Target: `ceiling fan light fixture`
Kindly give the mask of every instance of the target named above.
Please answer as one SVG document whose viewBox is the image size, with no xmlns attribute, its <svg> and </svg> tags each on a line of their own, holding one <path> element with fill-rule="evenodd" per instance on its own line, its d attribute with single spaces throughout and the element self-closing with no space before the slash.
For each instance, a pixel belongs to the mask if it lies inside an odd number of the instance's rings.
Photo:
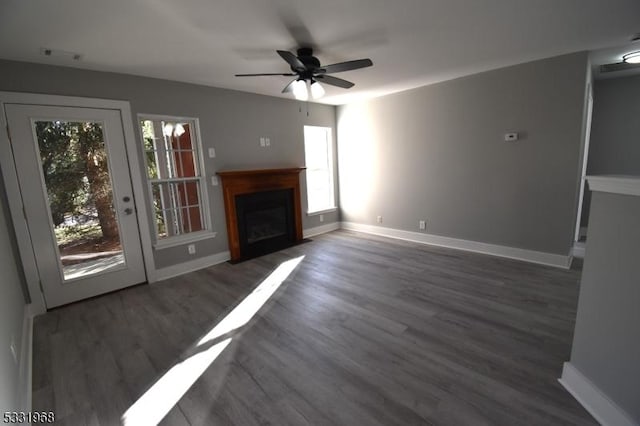
<svg viewBox="0 0 640 426">
<path fill-rule="evenodd" d="M 325 95 L 325 90 L 320 83 L 316 81 L 312 81 L 310 87 L 311 95 L 313 99 L 318 99 Z"/>
<path fill-rule="evenodd" d="M 640 62 L 640 51 L 634 51 L 636 52 L 631 52 L 627 54 L 623 55 L 623 62 L 633 64 L 639 64 Z"/>
<path fill-rule="evenodd" d="M 293 83 L 293 91 L 294 97 L 298 100 L 303 101 L 307 101 L 309 97 L 306 81 L 304 80 L 298 80 Z"/>
</svg>

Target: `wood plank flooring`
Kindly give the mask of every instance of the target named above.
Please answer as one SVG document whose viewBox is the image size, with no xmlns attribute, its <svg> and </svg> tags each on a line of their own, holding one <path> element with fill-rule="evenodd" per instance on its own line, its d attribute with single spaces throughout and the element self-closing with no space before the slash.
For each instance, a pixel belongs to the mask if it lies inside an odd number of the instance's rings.
<svg viewBox="0 0 640 426">
<path fill-rule="evenodd" d="M 34 320 L 33 409 L 54 411 L 60 425 L 119 425 L 123 413 L 169 369 L 186 358 L 187 351 L 283 262 L 304 255 L 304 259 L 249 323 L 231 334 L 231 343 L 163 419 L 162 424 L 173 425 L 596 425 L 588 413 L 557 383 L 563 362 L 569 359 L 577 302 L 579 273 L 498 258 L 338 230 L 315 238 L 312 242 L 235 265 L 226 263 L 152 285 L 142 285 L 54 310 Z"/>
</svg>

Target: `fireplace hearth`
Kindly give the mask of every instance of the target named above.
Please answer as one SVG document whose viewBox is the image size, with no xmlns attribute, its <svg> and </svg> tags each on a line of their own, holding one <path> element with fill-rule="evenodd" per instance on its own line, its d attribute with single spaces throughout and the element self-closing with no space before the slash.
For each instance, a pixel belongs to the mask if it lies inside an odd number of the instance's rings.
<svg viewBox="0 0 640 426">
<path fill-rule="evenodd" d="M 222 179 L 231 262 L 242 261 L 288 247 L 302 241 L 302 231 L 299 174 L 305 168 L 288 168 L 284 169 L 250 170 L 225 171 L 217 173 Z"/>
</svg>

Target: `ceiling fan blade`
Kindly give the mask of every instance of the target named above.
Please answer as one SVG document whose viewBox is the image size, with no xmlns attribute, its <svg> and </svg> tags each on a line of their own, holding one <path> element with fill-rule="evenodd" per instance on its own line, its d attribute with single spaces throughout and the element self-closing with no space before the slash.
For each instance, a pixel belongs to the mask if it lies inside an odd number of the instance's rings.
<svg viewBox="0 0 640 426">
<path fill-rule="evenodd" d="M 623 62 L 619 62 L 621 63 L 617 63 L 605 64 L 600 66 L 600 72 L 603 73 L 621 71 L 638 68 L 640 67 L 640 64 L 635 64 Z"/>
<path fill-rule="evenodd" d="M 319 75 L 314 77 L 319 81 L 331 85 L 347 89 L 352 87 L 355 85 L 352 82 L 335 77 L 327 75 Z"/>
<path fill-rule="evenodd" d="M 255 74 L 235 74 L 236 77 L 245 77 L 264 76 L 294 76 L 297 74 L 289 73 L 259 73 Z"/>
<path fill-rule="evenodd" d="M 304 64 L 292 53 L 288 51 L 277 50 L 277 53 L 291 66 L 293 70 L 300 71 L 304 71 L 306 68 Z"/>
<path fill-rule="evenodd" d="M 363 68 L 368 67 L 373 65 L 372 60 L 368 59 L 363 59 L 344 62 L 329 65 L 321 67 L 321 70 L 324 70 L 324 73 L 328 74 L 341 72 Z"/>
<path fill-rule="evenodd" d="M 298 80 L 296 79 L 294 79 L 286 86 L 285 87 L 282 91 L 282 93 L 286 93 L 294 91 L 293 90 L 294 83 Z"/>
</svg>

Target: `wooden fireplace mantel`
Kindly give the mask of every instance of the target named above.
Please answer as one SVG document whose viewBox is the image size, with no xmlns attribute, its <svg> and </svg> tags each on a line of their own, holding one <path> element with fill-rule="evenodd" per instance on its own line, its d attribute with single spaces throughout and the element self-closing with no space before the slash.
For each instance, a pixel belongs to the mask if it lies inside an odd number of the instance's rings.
<svg viewBox="0 0 640 426">
<path fill-rule="evenodd" d="M 240 245 L 236 206 L 236 195 L 273 190 L 288 189 L 293 189 L 295 232 L 295 238 L 298 243 L 303 240 L 302 227 L 302 215 L 299 174 L 305 167 L 246 170 L 233 170 L 217 172 L 221 179 L 224 200 L 228 239 L 231 261 L 237 261 L 242 259 Z"/>
</svg>

